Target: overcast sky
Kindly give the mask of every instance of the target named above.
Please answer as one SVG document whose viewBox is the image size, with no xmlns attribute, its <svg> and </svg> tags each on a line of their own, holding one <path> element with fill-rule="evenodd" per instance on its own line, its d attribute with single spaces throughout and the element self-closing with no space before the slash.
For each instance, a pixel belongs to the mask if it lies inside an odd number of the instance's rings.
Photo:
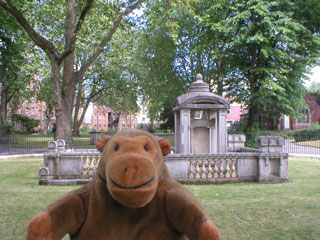
<svg viewBox="0 0 320 240">
<path fill-rule="evenodd" d="M 320 66 L 318 66 L 314 68 L 312 72 L 312 75 L 310 75 L 310 79 L 309 81 L 305 81 L 306 85 L 309 87 L 311 84 L 311 82 L 316 82 L 320 83 Z"/>
</svg>

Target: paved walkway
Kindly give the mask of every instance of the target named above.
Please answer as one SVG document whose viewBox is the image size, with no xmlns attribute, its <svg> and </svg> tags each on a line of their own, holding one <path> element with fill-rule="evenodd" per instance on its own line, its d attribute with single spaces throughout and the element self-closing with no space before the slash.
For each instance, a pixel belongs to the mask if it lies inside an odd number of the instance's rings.
<svg viewBox="0 0 320 240">
<path fill-rule="evenodd" d="M 47 149 L 41 148 L 15 148 L 9 147 L 11 148 L 4 146 L 0 146 L 0 156 L 5 155 L 13 155 L 11 154 L 17 155 L 28 154 L 43 153 L 47 151 Z"/>
</svg>

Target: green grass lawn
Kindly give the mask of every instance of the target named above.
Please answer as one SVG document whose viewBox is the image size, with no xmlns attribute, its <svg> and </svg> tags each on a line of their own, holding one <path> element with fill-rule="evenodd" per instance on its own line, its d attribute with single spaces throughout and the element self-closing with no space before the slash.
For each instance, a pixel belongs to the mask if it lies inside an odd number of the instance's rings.
<svg viewBox="0 0 320 240">
<path fill-rule="evenodd" d="M 246 183 L 215 185 L 188 185 L 187 187 L 197 196 L 221 231 L 224 240 L 259 239 L 320 239 L 320 159 L 313 159 L 291 158 L 289 162 L 289 172 L 290 182 L 283 184 L 268 184 Z M 0 160 L 0 239 L 6 240 L 13 239 L 25 239 L 26 228 L 29 220 L 46 206 L 60 196 L 80 186 L 38 186 L 38 170 L 43 164 L 43 159 L 37 159 L 16 159 Z"/>
<path fill-rule="evenodd" d="M 51 136 L 40 136 L 42 135 L 36 136 L 29 135 L 25 136 L 21 135 L 22 136 L 16 135 L 18 136 L 12 136 L 10 137 L 11 141 L 10 143 L 10 147 L 17 148 L 41 148 L 45 149 L 48 147 L 48 143 L 49 141 L 53 141 L 54 139 L 53 135 Z M 90 137 L 88 136 L 82 136 L 80 137 L 74 137 L 74 147 L 77 148 L 95 148 L 95 145 L 90 145 Z M 3 144 L 3 143 L 1 144 L 7 146 L 8 144 L 9 143 Z"/>
<path fill-rule="evenodd" d="M 320 140 L 316 140 L 312 141 L 308 141 L 298 142 L 296 144 L 301 146 L 316 147 L 320 148 Z"/>
</svg>

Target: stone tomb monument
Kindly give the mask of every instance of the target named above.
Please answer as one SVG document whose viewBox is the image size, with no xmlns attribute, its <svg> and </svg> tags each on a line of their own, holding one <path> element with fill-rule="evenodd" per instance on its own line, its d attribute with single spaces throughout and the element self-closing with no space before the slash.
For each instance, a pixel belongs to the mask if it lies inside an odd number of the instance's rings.
<svg viewBox="0 0 320 240">
<path fill-rule="evenodd" d="M 288 182 L 288 154 L 283 152 L 284 137 L 262 136 L 258 138 L 259 149 L 244 148 L 245 135 L 227 135 L 227 111 L 231 105 L 226 99 L 210 92 L 208 84 L 204 83 L 200 74 L 198 74 L 195 82 L 191 84 L 189 92 L 178 97 L 175 102 L 175 149 L 174 153 L 167 155 L 165 161 L 171 175 L 177 180 L 184 183 L 212 183 L 249 181 L 268 182 Z M 100 153 L 94 149 L 83 149 L 79 150 L 65 149 L 64 140 L 49 142 L 49 150 L 44 155 L 44 166 L 40 170 L 40 177 L 39 184 L 57 185 L 78 184 L 87 182 L 94 177 L 100 158 Z"/>
<path fill-rule="evenodd" d="M 230 107 L 230 103 L 225 99 L 209 91 L 209 86 L 207 83 L 203 82 L 201 74 L 197 74 L 196 81 L 191 84 L 189 92 L 178 97 L 175 102 L 174 113 L 175 111 L 175 152 L 183 154 L 214 153 L 223 153 L 227 152 L 227 130 L 226 126 L 227 122 L 227 111 Z"/>
<path fill-rule="evenodd" d="M 175 152 L 166 157 L 166 163 L 172 176 L 180 182 L 193 183 L 230 182 L 248 181 L 271 182 L 282 182 L 288 180 L 288 154 L 282 152 L 284 141 L 283 137 L 259 137 L 258 142 L 260 149 L 253 149 L 244 147 L 245 139 L 245 135 L 227 135 L 227 111 L 230 107 L 229 101 L 209 91 L 209 85 L 202 80 L 202 75 L 197 73 L 196 81 L 191 84 L 189 92 L 176 98 L 174 107 L 175 117 Z"/>
</svg>

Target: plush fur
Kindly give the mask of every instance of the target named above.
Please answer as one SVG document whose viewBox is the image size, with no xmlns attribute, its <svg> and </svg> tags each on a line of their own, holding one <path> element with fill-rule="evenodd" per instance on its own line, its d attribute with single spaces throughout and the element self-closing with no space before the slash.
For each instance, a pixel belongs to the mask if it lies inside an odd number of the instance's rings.
<svg viewBox="0 0 320 240">
<path fill-rule="evenodd" d="M 162 139 L 158 140 L 148 133 L 140 130 L 121 132 L 112 137 L 101 137 L 96 144 L 97 148 L 103 153 L 98 168 L 96 178 L 92 181 L 78 190 L 69 193 L 53 203 L 31 220 L 28 229 L 27 240 L 43 240 L 60 239 L 69 232 L 71 239 L 120 240 L 214 240 L 219 239 L 219 231 L 204 210 L 197 199 L 184 187 L 171 178 L 162 158 L 170 152 L 171 146 L 168 140 Z"/>
</svg>

